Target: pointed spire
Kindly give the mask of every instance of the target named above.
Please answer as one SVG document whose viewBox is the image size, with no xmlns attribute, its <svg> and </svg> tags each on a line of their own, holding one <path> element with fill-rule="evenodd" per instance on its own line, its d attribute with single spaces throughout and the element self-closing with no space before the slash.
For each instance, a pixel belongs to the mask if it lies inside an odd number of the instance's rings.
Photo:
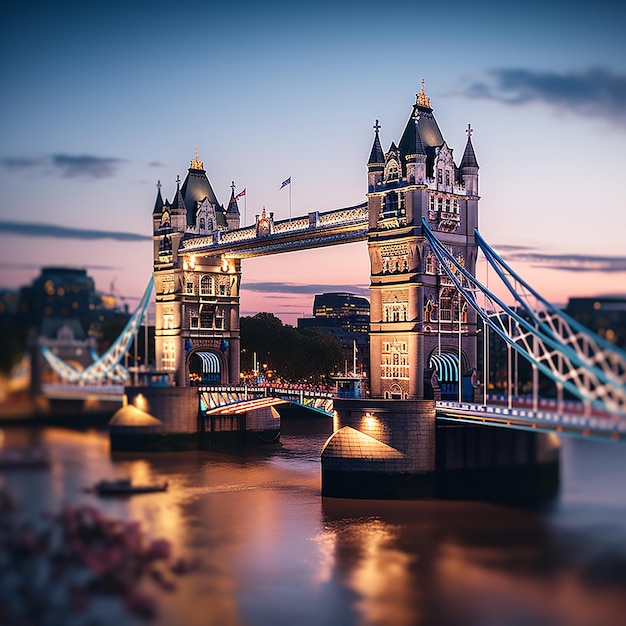
<svg viewBox="0 0 626 626">
<path fill-rule="evenodd" d="M 235 192 L 235 184 L 232 180 L 231 189 L 231 194 L 226 213 L 229 215 L 234 215 L 239 216 L 240 214 L 236 197 Z"/>
<path fill-rule="evenodd" d="M 368 165 L 379 164 L 384 164 L 385 160 L 383 151 L 380 143 L 379 132 L 381 127 L 377 118 L 374 127 L 375 132 L 375 136 L 370 156 L 368 161 Z"/>
<path fill-rule="evenodd" d="M 464 153 L 459 166 L 461 169 L 465 168 L 470 167 L 478 169 L 479 168 L 471 140 L 471 136 L 474 130 L 471 128 L 471 124 L 468 124 L 468 128 L 466 130 L 467 137 L 467 141 Z"/>
<path fill-rule="evenodd" d="M 416 102 L 417 106 L 426 108 L 431 109 L 430 102 L 430 98 L 426 96 L 424 89 L 425 82 L 422 78 L 421 85 L 421 93 L 416 95 Z"/>
<path fill-rule="evenodd" d="M 196 146 L 195 158 L 191 162 L 190 169 L 202 171 L 204 171 L 203 164 L 199 159 L 198 156 L 198 149 Z"/>
<path fill-rule="evenodd" d="M 183 197 L 180 189 L 180 185 L 181 181 L 179 175 L 177 175 L 176 184 L 177 182 L 177 187 L 173 202 L 172 203 L 172 208 L 175 210 L 179 210 L 186 213 L 186 209 Z"/>
<path fill-rule="evenodd" d="M 153 211 L 153 215 L 156 214 L 161 214 L 164 203 L 161 194 L 161 182 L 162 181 L 158 180 L 157 185 L 157 195 Z"/>
<path fill-rule="evenodd" d="M 419 125 L 420 116 L 418 112 L 415 117 L 415 155 L 426 155 L 426 154 L 420 133 Z"/>
</svg>

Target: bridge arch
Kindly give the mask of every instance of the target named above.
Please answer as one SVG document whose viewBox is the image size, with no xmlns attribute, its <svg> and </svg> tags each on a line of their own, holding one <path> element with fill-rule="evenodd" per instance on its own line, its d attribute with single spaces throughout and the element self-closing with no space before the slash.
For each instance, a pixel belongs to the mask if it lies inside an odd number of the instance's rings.
<svg viewBox="0 0 626 626">
<path fill-rule="evenodd" d="M 463 399 L 473 400 L 473 393 L 469 360 L 466 354 L 462 351 L 459 359 L 459 351 L 450 347 L 444 347 L 432 350 L 427 361 L 427 371 L 431 373 L 430 384 L 433 388 L 438 387 L 440 395 L 442 400 L 458 400 L 459 390 L 458 384 L 460 380 Z"/>
<path fill-rule="evenodd" d="M 223 379 L 224 373 L 227 369 L 224 357 L 221 353 L 205 348 L 201 348 L 190 352 L 188 359 L 189 384 L 192 386 L 219 385 L 223 383 Z"/>
</svg>

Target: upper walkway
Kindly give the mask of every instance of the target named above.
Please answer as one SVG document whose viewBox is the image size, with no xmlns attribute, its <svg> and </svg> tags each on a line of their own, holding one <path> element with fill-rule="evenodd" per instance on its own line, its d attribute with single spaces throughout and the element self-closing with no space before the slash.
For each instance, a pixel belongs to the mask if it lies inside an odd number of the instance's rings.
<svg viewBox="0 0 626 626">
<path fill-rule="evenodd" d="M 257 224 L 230 231 L 217 231 L 210 236 L 198 237 L 182 240 L 180 250 L 180 254 L 207 254 L 214 255 L 225 254 L 232 258 L 250 258 L 292 251 L 308 249 L 366 240 L 368 231 L 368 213 L 367 202 L 350 207 L 324 212 L 311 212 L 306 216 L 274 222 L 268 220 L 268 231 L 257 229 Z"/>
</svg>

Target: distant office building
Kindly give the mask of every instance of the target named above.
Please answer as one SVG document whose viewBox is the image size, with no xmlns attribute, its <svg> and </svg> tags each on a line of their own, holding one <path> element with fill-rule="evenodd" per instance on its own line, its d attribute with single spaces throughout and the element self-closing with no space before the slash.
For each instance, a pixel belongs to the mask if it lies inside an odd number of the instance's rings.
<svg viewBox="0 0 626 626">
<path fill-rule="evenodd" d="M 349 293 L 341 292 L 331 292 L 315 295 L 313 309 L 314 318 L 318 320 L 321 318 L 331 318 L 339 320 L 339 326 L 348 332 L 369 333 L 369 321 L 370 307 L 369 302 L 366 298 Z"/>
<path fill-rule="evenodd" d="M 318 328 L 324 332 L 337 338 L 341 343 L 347 368 L 352 372 L 355 341 L 357 350 L 357 369 L 361 372 L 367 372 L 369 368 L 369 302 L 366 298 L 345 292 L 332 292 L 314 295 L 313 318 L 301 318 L 296 321 L 298 329 Z"/>
<path fill-rule="evenodd" d="M 606 296 L 593 298 L 589 297 L 578 297 L 570 298 L 565 312 L 570 316 L 601 337 L 621 348 L 626 350 L 626 297 L 610 297 Z"/>
<path fill-rule="evenodd" d="M 18 309 L 21 320 L 28 326 L 39 328 L 44 318 L 78 318 L 85 324 L 90 315 L 99 303 L 99 299 L 96 294 L 93 279 L 87 275 L 86 270 L 60 267 L 44 267 L 38 277 L 33 281 L 32 285 L 21 289 L 19 305 Z"/>
</svg>

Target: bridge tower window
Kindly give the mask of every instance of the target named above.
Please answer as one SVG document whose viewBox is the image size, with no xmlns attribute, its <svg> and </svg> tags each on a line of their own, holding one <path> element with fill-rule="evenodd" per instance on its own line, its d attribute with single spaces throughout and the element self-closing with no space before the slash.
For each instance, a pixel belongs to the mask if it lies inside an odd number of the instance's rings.
<svg viewBox="0 0 626 626">
<path fill-rule="evenodd" d="M 213 328 L 213 323 L 214 313 L 212 309 L 208 307 L 204 307 L 200 313 L 200 328 Z"/>
<path fill-rule="evenodd" d="M 164 370 L 175 370 L 175 345 L 173 341 L 168 341 L 163 343 L 163 349 L 162 364 Z"/>
<path fill-rule="evenodd" d="M 430 252 L 426 255 L 425 272 L 428 274 L 435 274 L 435 259 L 434 255 Z"/>
<path fill-rule="evenodd" d="M 387 167 L 387 177 L 386 177 L 388 181 L 393 181 L 398 180 L 399 176 L 399 172 L 398 163 L 394 160 L 390 160 Z"/>
<path fill-rule="evenodd" d="M 398 209 L 398 194 L 395 192 L 389 192 L 385 197 L 385 214 L 396 214 Z"/>
<path fill-rule="evenodd" d="M 200 296 L 210 296 L 214 294 L 214 282 L 213 277 L 208 275 L 204 275 L 201 279 L 200 284 Z"/>
<path fill-rule="evenodd" d="M 215 329 L 222 330 L 224 327 L 224 317 L 225 317 L 223 309 L 218 309 L 215 318 Z"/>
</svg>

